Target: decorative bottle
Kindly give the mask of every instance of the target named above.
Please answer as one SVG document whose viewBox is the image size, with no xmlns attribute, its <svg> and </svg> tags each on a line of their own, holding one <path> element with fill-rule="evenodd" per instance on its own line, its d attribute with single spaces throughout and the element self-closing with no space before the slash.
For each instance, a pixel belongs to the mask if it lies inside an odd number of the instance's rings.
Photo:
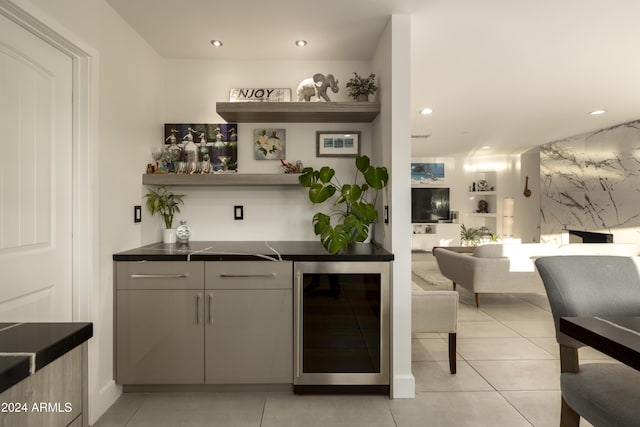
<svg viewBox="0 0 640 427">
<path fill-rule="evenodd" d="M 192 173 L 195 171 L 197 165 L 198 157 L 198 148 L 194 142 L 192 133 L 193 129 L 189 128 L 189 133 L 182 139 L 187 141 L 186 142 L 184 149 L 186 157 L 187 167 L 189 172 Z"/>
<path fill-rule="evenodd" d="M 190 227 L 187 225 L 185 220 L 181 220 L 179 225 L 176 230 L 176 239 L 178 244 L 185 245 L 189 243 L 190 233 Z"/>
</svg>

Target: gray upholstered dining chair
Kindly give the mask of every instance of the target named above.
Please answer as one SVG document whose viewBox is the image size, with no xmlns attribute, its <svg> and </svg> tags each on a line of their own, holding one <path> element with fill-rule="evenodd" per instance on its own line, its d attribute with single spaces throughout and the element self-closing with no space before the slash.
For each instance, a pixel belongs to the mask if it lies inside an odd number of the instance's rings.
<svg viewBox="0 0 640 427">
<path fill-rule="evenodd" d="M 578 350 L 584 344 L 569 337 L 559 331 L 559 318 L 574 316 L 640 316 L 640 278 L 637 265 L 633 258 L 614 256 L 554 256 L 539 258 L 535 262 L 546 289 L 556 329 L 556 339 L 560 347 L 561 376 L 560 380 L 562 397 L 560 426 L 578 426 L 581 416 L 596 427 L 609 426 L 640 426 L 640 372 L 625 365 L 614 363 L 579 363 Z"/>
</svg>

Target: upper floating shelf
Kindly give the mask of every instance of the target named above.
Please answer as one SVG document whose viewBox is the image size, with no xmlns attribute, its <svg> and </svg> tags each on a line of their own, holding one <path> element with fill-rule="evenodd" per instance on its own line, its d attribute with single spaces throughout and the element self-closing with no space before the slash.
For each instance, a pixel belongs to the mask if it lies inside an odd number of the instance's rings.
<svg viewBox="0 0 640 427">
<path fill-rule="evenodd" d="M 367 102 L 216 102 L 216 112 L 225 120 L 232 123 L 253 122 L 294 122 L 298 123 L 307 122 L 311 123 L 330 122 L 372 122 L 380 112 L 380 104 Z"/>
</svg>

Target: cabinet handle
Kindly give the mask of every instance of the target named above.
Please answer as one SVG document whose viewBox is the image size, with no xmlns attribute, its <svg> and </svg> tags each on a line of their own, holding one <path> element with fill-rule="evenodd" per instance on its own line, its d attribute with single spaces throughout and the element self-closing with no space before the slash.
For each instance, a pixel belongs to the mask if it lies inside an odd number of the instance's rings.
<svg viewBox="0 0 640 427">
<path fill-rule="evenodd" d="M 295 332 L 294 343 L 296 344 L 294 350 L 295 372 L 295 379 L 299 378 L 301 374 L 300 367 L 300 357 L 301 359 L 300 349 L 302 345 L 302 340 L 300 322 L 302 321 L 301 317 L 302 293 L 302 275 L 299 270 L 296 274 L 296 288 L 294 293 L 295 297 L 294 303 L 295 313 L 295 317 L 294 321 L 295 327 Z"/>
<path fill-rule="evenodd" d="M 199 312 L 200 314 L 199 308 L 200 298 L 200 294 L 196 294 L 196 323 L 199 324 L 200 324 L 200 319 Z"/>
<path fill-rule="evenodd" d="M 276 277 L 276 273 L 262 274 L 229 274 L 223 273 L 218 277 L 225 278 L 271 278 Z"/>
<path fill-rule="evenodd" d="M 170 278 L 168 279 L 181 278 L 187 278 L 189 277 L 189 273 L 181 273 L 177 274 L 131 274 L 131 279 L 148 279 L 152 278 L 163 279 Z"/>
<path fill-rule="evenodd" d="M 213 296 L 210 292 L 210 294 L 208 294 L 208 320 L 209 324 L 212 324 L 213 322 L 213 318 L 212 314 L 213 306 L 212 307 L 213 300 Z"/>
</svg>

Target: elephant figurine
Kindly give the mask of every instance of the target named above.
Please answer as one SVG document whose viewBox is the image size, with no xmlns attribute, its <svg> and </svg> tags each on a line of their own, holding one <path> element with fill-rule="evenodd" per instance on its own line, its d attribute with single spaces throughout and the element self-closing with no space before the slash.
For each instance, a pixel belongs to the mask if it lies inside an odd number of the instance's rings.
<svg viewBox="0 0 640 427">
<path fill-rule="evenodd" d="M 297 92 L 298 101 L 311 101 L 312 96 L 317 96 L 317 101 L 321 101 L 322 99 L 327 102 L 332 102 L 327 94 L 327 88 L 331 88 L 334 93 L 338 93 L 338 81 L 334 78 L 333 74 L 329 74 L 325 75 L 321 73 L 315 73 L 312 78 L 305 79 L 298 85 Z"/>
</svg>

